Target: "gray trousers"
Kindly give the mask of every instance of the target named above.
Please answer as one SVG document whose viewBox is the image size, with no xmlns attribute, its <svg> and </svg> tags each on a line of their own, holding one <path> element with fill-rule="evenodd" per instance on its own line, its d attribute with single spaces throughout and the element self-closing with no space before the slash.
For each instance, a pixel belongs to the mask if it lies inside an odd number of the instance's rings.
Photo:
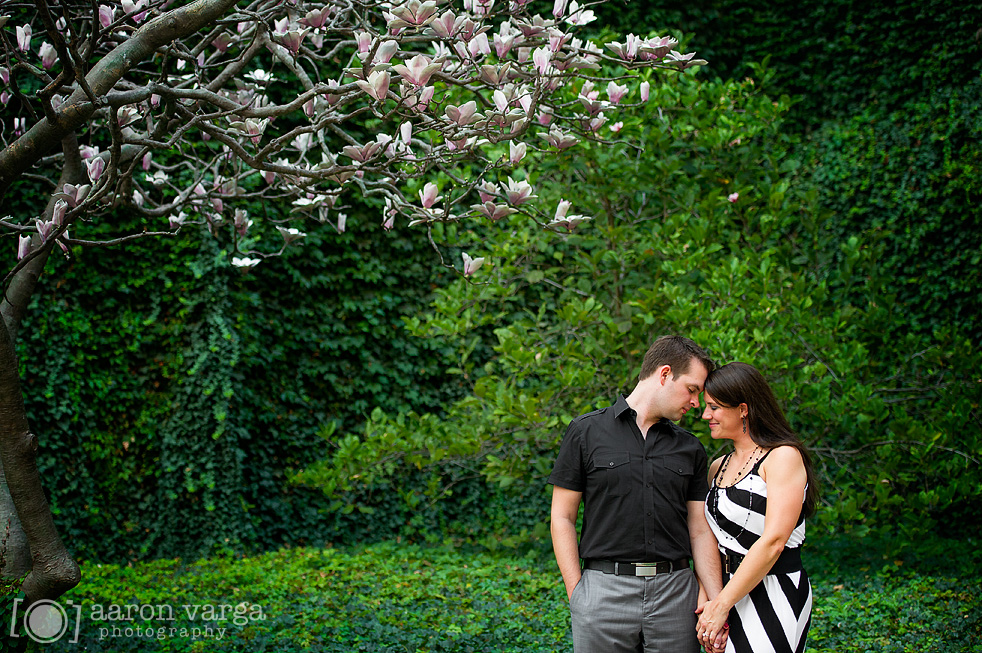
<svg viewBox="0 0 982 653">
<path fill-rule="evenodd" d="M 668 574 L 661 574 L 651 577 L 617 576 L 594 570 L 585 570 L 570 599 L 574 653 L 699 653 L 700 648 L 695 633 L 698 586 L 694 573 L 687 568 Z"/>
</svg>

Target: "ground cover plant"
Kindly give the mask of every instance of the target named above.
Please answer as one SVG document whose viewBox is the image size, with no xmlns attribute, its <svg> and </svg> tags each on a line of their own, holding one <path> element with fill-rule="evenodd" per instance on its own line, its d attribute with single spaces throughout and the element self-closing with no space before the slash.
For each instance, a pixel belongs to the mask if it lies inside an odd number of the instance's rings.
<svg viewBox="0 0 982 653">
<path fill-rule="evenodd" d="M 254 557 L 226 556 L 196 561 L 159 560 L 123 566 L 83 564 L 86 581 L 63 598 L 83 607 L 78 643 L 63 639 L 49 647 L 56 651 L 228 651 L 407 652 L 469 651 L 525 653 L 570 651 L 569 618 L 560 578 L 546 543 L 504 553 L 462 549 L 450 543 L 427 547 L 390 541 L 361 547 L 283 549 Z M 971 550 L 976 543 L 934 541 L 898 556 L 885 556 L 880 544 L 843 537 L 811 539 L 804 550 L 816 598 L 808 650 L 818 653 L 982 651 L 982 600 L 976 590 L 982 564 L 971 556 L 944 555 L 944 551 Z M 170 620 L 161 606 L 172 606 L 174 619 Z"/>
</svg>

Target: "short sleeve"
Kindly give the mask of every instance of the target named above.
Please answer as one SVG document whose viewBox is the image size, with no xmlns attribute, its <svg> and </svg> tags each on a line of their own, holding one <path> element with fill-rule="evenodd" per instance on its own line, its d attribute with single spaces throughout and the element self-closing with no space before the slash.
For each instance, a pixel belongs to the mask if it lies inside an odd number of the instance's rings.
<svg viewBox="0 0 982 653">
<path fill-rule="evenodd" d="M 686 499 L 688 501 L 695 501 L 704 502 L 709 492 L 708 473 L 708 457 L 702 445 L 697 441 L 698 447 L 694 454 L 695 458 L 695 472 Z"/>
<path fill-rule="evenodd" d="M 586 485 L 583 462 L 583 440 L 582 427 L 578 420 L 573 420 L 568 426 L 561 442 L 559 453 L 552 472 L 548 479 L 548 483 L 567 489 L 583 493 Z"/>
</svg>

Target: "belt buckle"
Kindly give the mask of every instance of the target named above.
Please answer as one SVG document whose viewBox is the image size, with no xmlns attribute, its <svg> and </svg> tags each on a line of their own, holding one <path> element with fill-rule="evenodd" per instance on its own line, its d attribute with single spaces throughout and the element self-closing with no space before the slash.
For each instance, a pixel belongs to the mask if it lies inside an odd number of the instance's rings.
<svg viewBox="0 0 982 653">
<path fill-rule="evenodd" d="M 658 566 L 660 563 L 654 562 L 656 563 L 635 563 L 635 576 L 644 577 L 649 577 L 657 575 L 659 573 Z"/>
</svg>

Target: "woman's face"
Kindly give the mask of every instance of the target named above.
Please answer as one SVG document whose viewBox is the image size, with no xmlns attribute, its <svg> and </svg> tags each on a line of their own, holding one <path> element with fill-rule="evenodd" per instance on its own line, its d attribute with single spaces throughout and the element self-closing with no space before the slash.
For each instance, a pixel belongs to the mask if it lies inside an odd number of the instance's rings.
<svg viewBox="0 0 982 653">
<path fill-rule="evenodd" d="M 707 405 L 701 418 L 708 421 L 711 435 L 715 439 L 725 438 L 730 439 L 743 435 L 743 417 L 747 412 L 746 403 L 735 407 L 725 407 L 715 401 L 709 393 L 705 391 L 704 396 Z"/>
</svg>

